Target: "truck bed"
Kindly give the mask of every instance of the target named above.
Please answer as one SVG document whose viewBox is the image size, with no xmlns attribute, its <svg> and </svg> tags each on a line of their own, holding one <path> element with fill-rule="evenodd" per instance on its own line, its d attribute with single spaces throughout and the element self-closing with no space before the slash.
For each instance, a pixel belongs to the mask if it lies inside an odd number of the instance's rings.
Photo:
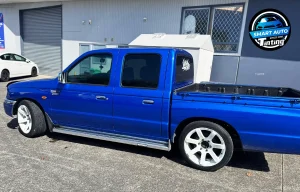
<svg viewBox="0 0 300 192">
<path fill-rule="evenodd" d="M 208 83 L 202 83 L 198 84 L 196 83 L 185 87 L 181 88 L 175 90 L 176 93 L 192 92 L 207 93 L 230 94 L 250 95 L 257 96 L 283 97 L 292 98 L 300 98 L 300 91 L 291 88 L 281 87 L 271 87 L 261 86 L 239 85 L 230 84 Z"/>
</svg>

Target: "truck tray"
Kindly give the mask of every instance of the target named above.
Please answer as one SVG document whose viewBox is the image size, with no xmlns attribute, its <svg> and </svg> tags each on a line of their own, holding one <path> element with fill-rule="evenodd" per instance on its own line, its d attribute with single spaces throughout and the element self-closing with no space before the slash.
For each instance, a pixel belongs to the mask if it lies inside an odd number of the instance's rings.
<svg viewBox="0 0 300 192">
<path fill-rule="evenodd" d="M 197 83 L 181 88 L 175 90 L 176 93 L 191 92 L 211 93 L 226 94 L 234 94 L 247 95 L 260 96 L 281 97 L 285 97 L 300 98 L 300 91 L 299 91 L 295 89 L 283 87 L 271 87 L 261 86 L 239 85 L 230 84 L 208 83 L 204 83 L 196 84 Z"/>
</svg>

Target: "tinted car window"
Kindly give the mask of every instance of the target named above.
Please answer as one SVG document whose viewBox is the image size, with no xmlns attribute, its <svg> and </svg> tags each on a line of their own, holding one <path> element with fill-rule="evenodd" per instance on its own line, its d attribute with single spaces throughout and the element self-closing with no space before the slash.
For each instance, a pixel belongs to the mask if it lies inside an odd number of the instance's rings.
<svg viewBox="0 0 300 192">
<path fill-rule="evenodd" d="M 160 74 L 161 60 L 161 56 L 157 54 L 129 54 L 125 56 L 122 73 L 122 78 L 121 80 L 122 86 L 128 87 L 147 88 L 157 88 L 158 86 Z"/>
<path fill-rule="evenodd" d="M 176 58 L 176 82 L 183 82 L 192 81 L 194 78 L 194 69 L 193 58 L 188 56 L 182 55 L 178 55 Z"/>
<path fill-rule="evenodd" d="M 268 18 L 267 17 L 268 21 L 276 21 L 276 19 L 274 18 Z"/>
<path fill-rule="evenodd" d="M 112 61 L 112 56 L 109 54 L 99 54 L 95 55 L 89 56 L 82 60 L 71 69 L 67 74 L 67 82 L 71 83 L 92 84 L 108 85 L 109 84 L 110 76 Z"/>
<path fill-rule="evenodd" d="M 4 60 L 14 60 L 11 54 L 5 54 L 1 56 L 1 59 Z"/>
<path fill-rule="evenodd" d="M 27 60 L 25 58 L 18 55 L 14 55 L 15 60 L 17 61 L 21 61 L 25 62 Z"/>
</svg>

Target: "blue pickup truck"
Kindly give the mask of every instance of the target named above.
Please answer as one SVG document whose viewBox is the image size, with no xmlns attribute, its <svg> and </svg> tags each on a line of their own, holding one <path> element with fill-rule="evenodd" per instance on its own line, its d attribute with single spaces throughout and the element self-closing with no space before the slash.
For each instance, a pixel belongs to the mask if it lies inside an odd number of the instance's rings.
<svg viewBox="0 0 300 192">
<path fill-rule="evenodd" d="M 17 82 L 10 82 L 7 86 L 7 94 L 4 104 L 5 112 L 12 117 L 17 117 L 20 133 L 29 138 L 37 137 L 43 135 L 48 131 L 122 143 L 170 151 L 172 146 L 179 150 L 182 157 L 191 167 L 206 171 L 215 171 L 226 165 L 230 160 L 234 150 L 248 150 L 283 153 L 300 153 L 300 92 L 290 88 L 253 86 L 210 83 L 194 83 L 194 65 L 192 56 L 184 50 L 167 48 L 127 48 L 123 49 L 106 49 L 90 51 L 82 55 L 60 73 L 57 78 Z"/>
</svg>

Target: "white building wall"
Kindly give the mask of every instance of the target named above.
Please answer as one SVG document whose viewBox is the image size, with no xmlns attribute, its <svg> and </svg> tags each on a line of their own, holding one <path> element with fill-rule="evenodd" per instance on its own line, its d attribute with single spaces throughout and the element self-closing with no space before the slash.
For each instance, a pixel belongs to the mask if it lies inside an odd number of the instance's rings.
<svg viewBox="0 0 300 192">
<path fill-rule="evenodd" d="M 12 4 L 0 5 L 0 13 L 3 13 L 4 17 L 4 26 L 5 46 L 6 44 L 5 50 L 0 50 L 0 52 L 14 52 L 18 54 L 21 54 L 21 46 L 22 40 L 20 36 L 20 18 L 19 14 L 20 10 L 25 9 L 30 9 L 42 7 L 52 6 L 57 5 L 61 5 L 61 2 L 43 2 L 41 3 L 32 3 Z"/>
<path fill-rule="evenodd" d="M 181 17 L 182 7 L 236 3 L 245 2 L 248 0 L 154 0 L 150 1 L 142 0 L 84 0 L 86 1 L 63 2 L 63 53 L 63 67 L 65 67 L 79 55 L 79 45 L 80 41 L 85 41 L 96 42 L 106 44 L 127 44 L 137 37 L 139 35 L 143 33 L 159 33 L 178 34 L 180 31 Z M 91 25 L 87 24 L 89 20 L 93 21 Z M 146 22 L 143 21 L 144 18 L 148 18 Z M 85 24 L 81 23 L 85 20 Z"/>
<path fill-rule="evenodd" d="M 0 6 L 0 12 L 3 13 L 4 21 L 4 32 L 5 44 L 5 48 L 3 51 L 1 48 L 0 52 L 14 52 L 19 53 L 21 52 L 20 39 L 20 27 L 18 23 L 19 23 L 19 14 L 18 9 L 14 8 L 16 7 L 11 5 L 6 5 L 4 6 Z"/>
<path fill-rule="evenodd" d="M 0 11 L 4 14 L 6 51 L 12 51 L 17 53 L 21 53 L 21 46 L 19 14 L 19 10 L 58 5 L 62 4 L 63 10 L 63 59 L 63 68 L 66 67 L 79 56 L 79 43 L 123 44 L 127 44 L 139 35 L 143 33 L 159 33 L 178 34 L 180 30 L 182 7 L 195 6 L 200 6 L 246 2 L 249 0 L 154 0 L 150 1 L 144 0 L 82 0 L 80 1 L 46 2 L 42 3 L 26 3 L 20 4 L 0 5 Z M 145 23 L 143 18 L 148 18 Z M 92 24 L 87 24 L 90 19 Z M 85 24 L 81 23 L 85 20 Z"/>
</svg>

